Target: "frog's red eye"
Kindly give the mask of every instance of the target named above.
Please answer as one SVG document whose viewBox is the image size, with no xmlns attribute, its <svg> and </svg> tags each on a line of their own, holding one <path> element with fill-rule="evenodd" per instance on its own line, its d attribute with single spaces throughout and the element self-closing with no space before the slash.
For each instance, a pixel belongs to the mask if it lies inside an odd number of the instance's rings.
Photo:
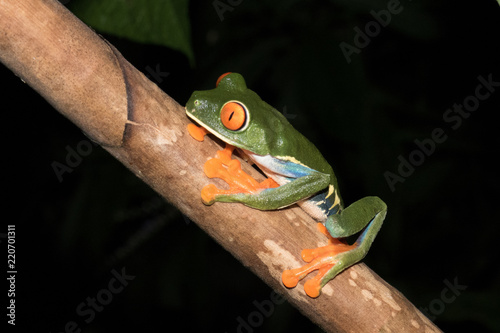
<svg viewBox="0 0 500 333">
<path fill-rule="evenodd" d="M 247 120 L 247 112 L 245 107 L 241 104 L 237 102 L 228 102 L 222 107 L 220 116 L 223 125 L 230 130 L 235 131 L 240 130 L 245 124 Z"/>
<path fill-rule="evenodd" d="M 223 74 L 217 79 L 216 83 L 216 87 L 217 87 L 222 79 L 226 76 L 230 74 L 231 74 L 231 72 L 227 72 Z"/>
</svg>

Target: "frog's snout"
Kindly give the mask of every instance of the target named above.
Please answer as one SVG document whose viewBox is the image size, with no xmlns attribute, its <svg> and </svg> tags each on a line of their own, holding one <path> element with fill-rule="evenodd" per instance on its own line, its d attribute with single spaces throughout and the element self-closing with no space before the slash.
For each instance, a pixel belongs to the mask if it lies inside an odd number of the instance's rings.
<svg viewBox="0 0 500 333">
<path fill-rule="evenodd" d="M 196 90 L 191 96 L 187 103 L 186 104 L 186 111 L 192 113 L 194 113 L 199 110 L 203 107 L 203 104 L 206 104 L 206 100 L 202 98 L 200 98 L 200 95 Z"/>
</svg>

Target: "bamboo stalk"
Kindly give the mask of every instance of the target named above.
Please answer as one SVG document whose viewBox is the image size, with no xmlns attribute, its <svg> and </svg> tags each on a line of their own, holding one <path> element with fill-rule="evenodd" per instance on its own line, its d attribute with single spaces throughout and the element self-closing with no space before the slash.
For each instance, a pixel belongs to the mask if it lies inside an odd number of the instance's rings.
<svg viewBox="0 0 500 333">
<path fill-rule="evenodd" d="M 66 8 L 53 0 L 35 1 L 2 0 L 0 4 L 0 60 L 25 82 L 38 92 L 61 113 L 77 125 L 93 140 L 102 146 L 140 178 L 195 222 L 253 272 L 327 332 L 441 332 L 400 293 L 362 263 L 351 267 L 328 284 L 319 298 L 312 299 L 305 295 L 301 284 L 296 288 L 288 290 L 281 284 L 281 271 L 303 265 L 299 256 L 301 249 L 324 245 L 327 239 L 317 231 L 314 221 L 297 206 L 279 211 L 264 212 L 248 208 L 240 204 L 216 204 L 207 208 L 200 201 L 200 190 L 208 181 L 202 171 L 203 163 L 220 148 L 211 140 L 200 143 L 193 140 L 185 130 L 188 121 L 183 108 L 125 60 L 118 51 L 70 13 Z M 256 178 L 260 176 L 254 169 L 245 166 L 247 172 Z"/>
</svg>

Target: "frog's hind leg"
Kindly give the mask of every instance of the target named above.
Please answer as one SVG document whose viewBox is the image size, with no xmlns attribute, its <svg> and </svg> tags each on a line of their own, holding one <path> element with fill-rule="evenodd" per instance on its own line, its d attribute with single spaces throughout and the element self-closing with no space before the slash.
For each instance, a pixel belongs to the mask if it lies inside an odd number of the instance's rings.
<svg viewBox="0 0 500 333">
<path fill-rule="evenodd" d="M 285 271 L 282 276 L 283 283 L 288 287 L 295 287 L 300 279 L 304 277 L 314 270 L 320 270 L 316 276 L 305 283 L 304 288 L 307 294 L 312 297 L 318 297 L 322 287 L 329 281 L 345 269 L 360 261 L 367 253 L 386 216 L 387 208 L 384 202 L 376 197 L 366 197 L 354 203 L 339 213 L 331 216 L 327 220 L 325 224 L 327 230 L 330 237 L 329 245 L 315 249 L 302 251 L 302 258 L 310 263 L 300 268 Z M 348 245 L 335 238 L 343 238 L 355 234 L 364 229 L 354 244 Z"/>
</svg>

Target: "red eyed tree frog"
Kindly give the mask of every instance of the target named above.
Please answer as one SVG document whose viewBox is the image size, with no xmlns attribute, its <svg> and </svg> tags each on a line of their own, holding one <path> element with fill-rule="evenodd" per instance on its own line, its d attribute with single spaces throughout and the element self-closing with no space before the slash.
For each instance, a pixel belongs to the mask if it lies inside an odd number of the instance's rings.
<svg viewBox="0 0 500 333">
<path fill-rule="evenodd" d="M 230 190 L 219 190 L 212 184 L 203 188 L 201 195 L 204 203 L 210 205 L 217 201 L 222 202 L 237 202 L 261 210 L 271 210 L 280 209 L 296 203 L 314 218 L 321 222 L 318 226 L 321 232 L 329 237 L 329 244 L 323 247 L 302 251 L 302 258 L 309 263 L 302 267 L 284 271 L 282 277 L 283 284 L 289 288 L 295 287 L 301 279 L 314 270 L 319 270 L 318 274 L 304 284 L 305 292 L 312 297 L 318 297 L 322 287 L 342 271 L 361 260 L 367 253 L 381 227 L 387 211 L 386 204 L 377 197 L 365 197 L 345 208 L 339 193 L 337 181 L 332 168 L 313 144 L 296 130 L 292 126 L 282 114 L 265 102 L 254 92 L 248 89 L 242 75 L 235 73 L 226 73 L 219 78 L 215 89 L 203 91 L 195 91 L 186 104 L 186 114 L 202 127 L 190 123 L 188 130 L 192 137 L 200 141 L 209 133 L 214 135 L 226 143 L 226 148 L 217 153 L 217 157 L 206 162 L 204 170 L 209 178 L 219 177 L 230 185 Z M 259 167 L 269 178 L 260 183 L 241 170 L 240 162 L 231 156 L 235 147 Z M 359 233 L 356 243 L 349 245 L 341 239 Z"/>
</svg>

